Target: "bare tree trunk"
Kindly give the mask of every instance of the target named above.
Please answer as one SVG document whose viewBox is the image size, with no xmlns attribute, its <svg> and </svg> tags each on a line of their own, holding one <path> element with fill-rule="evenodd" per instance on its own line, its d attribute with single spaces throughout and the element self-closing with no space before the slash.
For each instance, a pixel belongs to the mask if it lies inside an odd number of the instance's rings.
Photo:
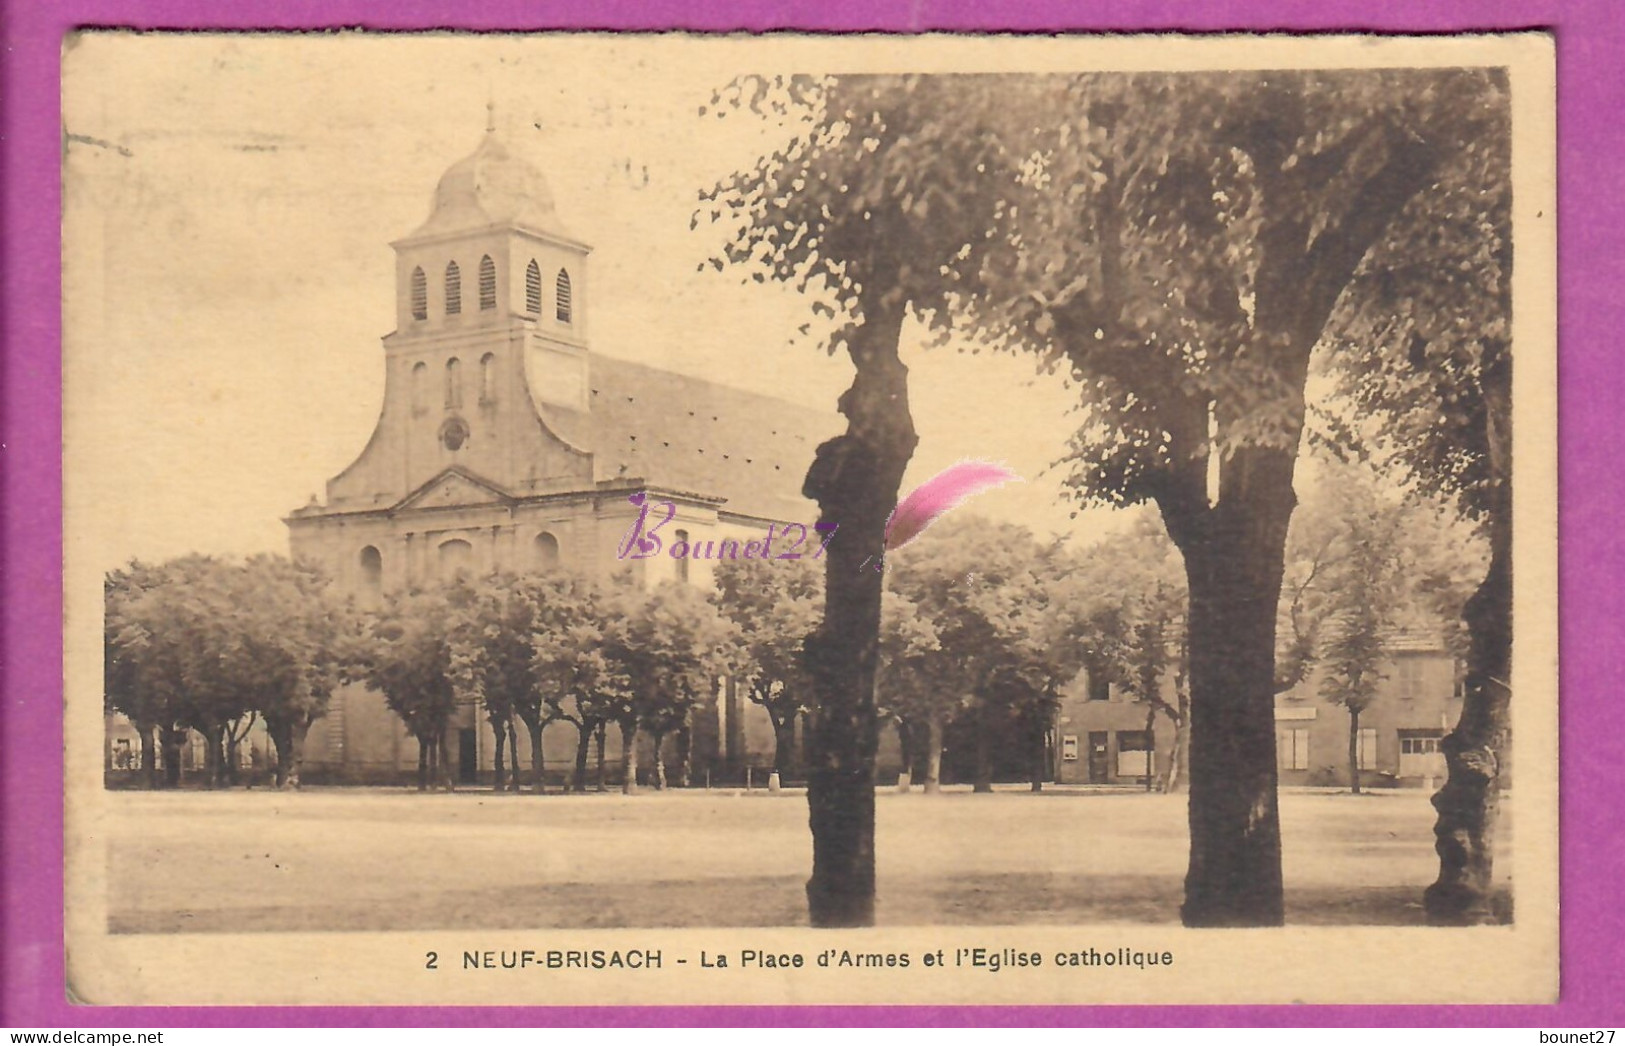
<svg viewBox="0 0 1625 1046">
<path fill-rule="evenodd" d="M 1171 535 L 1180 535 L 1190 593 L 1191 727 L 1189 816 L 1191 848 L 1182 918 L 1187 927 L 1280 925 L 1284 918 L 1274 725 L 1274 648 L 1277 605 L 1283 572 L 1286 531 L 1295 502 L 1292 486 L 1295 451 L 1254 447 L 1235 451 L 1224 464 L 1224 493 L 1196 528 L 1164 511 Z"/>
<path fill-rule="evenodd" d="M 1049 728 L 1045 717 L 1040 711 L 1035 711 L 1035 719 L 1032 756 L 1032 777 L 1030 791 L 1034 793 L 1041 793 L 1048 774 L 1049 754 Z"/>
<path fill-rule="evenodd" d="M 622 775 L 622 794 L 627 795 L 634 795 L 638 792 L 637 775 L 637 750 L 640 733 L 640 724 L 634 716 L 620 721 L 620 727 L 622 742 L 621 765 Z"/>
<path fill-rule="evenodd" d="M 1360 710 L 1350 707 L 1350 720 L 1348 742 L 1348 753 L 1351 788 L 1353 794 L 1361 794 L 1361 783 L 1358 753 L 1358 739 Z"/>
<path fill-rule="evenodd" d="M 767 705 L 773 727 L 775 748 L 773 767 L 786 780 L 790 775 L 794 764 L 795 732 L 795 719 L 793 714 L 786 719 Z"/>
<path fill-rule="evenodd" d="M 1147 793 L 1153 792 L 1158 777 L 1154 726 L 1157 708 L 1153 702 L 1148 707 L 1144 730 L 1147 741 L 1145 789 Z"/>
<path fill-rule="evenodd" d="M 493 751 L 493 792 L 500 793 L 505 790 L 506 777 L 504 755 L 507 739 L 507 731 L 505 723 L 501 718 L 490 720 L 493 727 L 494 740 Z M 517 762 L 517 753 L 515 753 L 515 777 L 518 773 Z"/>
<path fill-rule="evenodd" d="M 592 726 L 588 720 L 584 719 L 576 724 L 578 733 L 574 767 L 573 792 L 584 794 L 587 790 L 587 779 L 589 751 L 594 731 Z"/>
<path fill-rule="evenodd" d="M 430 777 L 430 766 L 431 750 L 429 738 L 424 735 L 417 735 L 419 750 L 418 756 L 417 789 L 420 793 L 427 791 Z"/>
<path fill-rule="evenodd" d="M 1445 785 L 1431 800 L 1438 813 L 1435 830 L 1440 869 L 1437 880 L 1424 893 L 1424 904 L 1430 924 L 1467 925 L 1498 921 L 1493 908 L 1493 858 L 1500 794 L 1509 754 L 1513 593 L 1513 573 L 1511 360 L 1506 344 L 1486 341 L 1480 384 L 1483 398 L 1484 438 L 1493 483 L 1488 491 L 1484 518 L 1491 556 L 1485 578 L 1465 606 L 1463 616 L 1468 633 L 1464 700 L 1459 722 L 1441 744 L 1449 772 Z"/>
<path fill-rule="evenodd" d="M 596 745 L 596 790 L 600 792 L 607 790 L 605 746 L 606 747 L 607 720 L 600 720 L 595 731 Z"/>
<path fill-rule="evenodd" d="M 915 768 L 914 764 L 917 745 L 914 736 L 916 732 L 907 719 L 899 717 L 894 721 L 898 739 L 901 765 L 899 789 L 904 792 L 911 791 Z"/>
<path fill-rule="evenodd" d="M 692 769 L 692 731 L 687 716 L 676 731 L 677 763 L 676 784 L 677 788 L 687 788 L 690 784 Z"/>
<path fill-rule="evenodd" d="M 533 794 L 540 795 L 545 793 L 545 755 L 543 747 L 543 736 L 547 722 L 539 717 L 533 720 L 526 718 L 525 723 L 530 747 L 531 790 Z"/>
<path fill-rule="evenodd" d="M 941 711 L 933 711 L 927 719 L 927 744 L 924 789 L 926 794 L 939 794 L 941 787 L 941 760 L 943 748 L 944 723 Z"/>
<path fill-rule="evenodd" d="M 304 744 L 311 723 L 305 719 L 279 719 L 267 722 L 268 732 L 276 749 L 276 761 L 274 771 L 274 786 L 278 789 L 299 788 Z"/>
<path fill-rule="evenodd" d="M 147 789 L 155 789 L 159 787 L 161 780 L 158 767 L 157 754 L 156 726 L 147 725 L 137 728 L 140 740 L 143 778 Z"/>
<path fill-rule="evenodd" d="M 1509 734 L 1512 599 L 1511 528 L 1509 515 L 1491 523 L 1491 560 L 1487 576 L 1465 607 L 1469 639 L 1463 708 L 1457 726 L 1441 743 L 1448 769 L 1447 782 L 1431 801 L 1438 812 L 1435 832 L 1440 864 L 1439 878 L 1425 891 L 1424 902 L 1429 922 L 1438 925 L 1468 925 L 1495 922 L 1499 917 L 1492 907 L 1494 841 Z"/>
<path fill-rule="evenodd" d="M 186 729 L 172 726 L 162 727 L 160 734 L 164 765 L 164 782 L 166 787 L 178 787 L 182 782 L 181 752 L 188 733 Z"/>
<path fill-rule="evenodd" d="M 976 739 L 975 740 L 975 775 L 973 793 L 991 793 L 993 789 L 993 772 L 991 758 L 990 720 L 987 699 L 984 695 L 978 702 Z"/>
<path fill-rule="evenodd" d="M 651 729 L 653 743 L 652 766 L 655 791 L 665 791 L 667 783 L 664 762 L 664 743 L 667 732 L 663 729 Z"/>
<path fill-rule="evenodd" d="M 452 792 L 456 790 L 455 776 L 453 772 L 448 743 L 448 732 L 443 725 L 438 732 L 436 750 L 437 754 L 436 761 L 441 787 L 448 792 Z"/>
<path fill-rule="evenodd" d="M 205 749 L 204 778 L 208 789 L 218 789 L 226 783 L 223 753 L 225 738 L 225 725 L 210 722 L 202 732 L 206 742 Z"/>
<path fill-rule="evenodd" d="M 846 341 L 857 376 L 838 404 L 848 420 L 847 432 L 819 446 L 802 492 L 820 505 L 820 524 L 838 527 L 826 554 L 825 612 L 818 630 L 805 641 L 805 655 L 816 711 L 811 725 L 812 755 L 808 771 L 808 803 L 814 858 L 807 890 L 810 923 L 816 927 L 869 926 L 875 921 L 875 758 L 878 747 L 876 692 L 883 574 L 874 567 L 884 552 L 885 524 L 896 503 L 900 482 L 917 442 L 907 404 L 907 370 L 897 355 L 904 302 L 886 300 L 886 286 L 896 281 L 884 271 L 893 261 L 882 261 L 867 278 L 861 300 L 863 323 Z"/>
<path fill-rule="evenodd" d="M 522 783 L 519 771 L 519 760 L 517 752 L 519 729 L 514 717 L 510 715 L 505 724 L 509 739 L 509 749 L 511 754 L 512 768 L 509 788 L 512 793 L 517 794 L 522 791 Z"/>
</svg>

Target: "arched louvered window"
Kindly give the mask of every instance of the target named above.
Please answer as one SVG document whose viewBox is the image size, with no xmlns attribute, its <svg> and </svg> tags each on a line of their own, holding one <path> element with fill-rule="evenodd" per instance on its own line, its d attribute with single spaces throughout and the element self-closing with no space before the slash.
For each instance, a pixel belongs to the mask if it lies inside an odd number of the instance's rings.
<svg viewBox="0 0 1625 1046">
<path fill-rule="evenodd" d="M 415 267 L 411 274 L 410 281 L 410 299 L 411 315 L 414 320 L 427 320 L 427 296 L 426 277 L 424 271 L 421 267 Z"/>
<path fill-rule="evenodd" d="M 680 529 L 674 532 L 674 545 L 681 543 L 684 547 L 684 556 L 675 559 L 676 572 L 678 580 L 686 583 L 689 579 L 689 532 Z"/>
<path fill-rule="evenodd" d="M 527 266 L 525 288 L 527 313 L 539 315 L 542 309 L 542 278 L 538 263 L 533 258 Z"/>
<path fill-rule="evenodd" d="M 461 310 L 461 290 L 460 269 L 454 260 L 448 264 L 445 273 L 445 295 L 446 305 L 445 310 L 447 315 L 459 314 Z"/>
<path fill-rule="evenodd" d="M 561 267 L 556 278 L 556 318 L 561 322 L 572 323 L 572 303 L 571 282 L 568 272 Z"/>
<path fill-rule="evenodd" d="M 359 558 L 363 591 L 369 595 L 375 595 L 381 590 L 382 574 L 381 554 L 376 547 L 369 545 L 362 549 Z"/>
<path fill-rule="evenodd" d="M 535 540 L 536 565 L 540 570 L 550 571 L 558 567 L 560 558 L 559 543 L 553 535 L 545 531 L 538 534 Z"/>
<path fill-rule="evenodd" d="M 412 367 L 411 378 L 411 405 L 414 412 L 423 410 L 427 407 L 426 388 L 427 379 L 426 374 L 427 368 L 425 363 L 419 362 Z"/>
<path fill-rule="evenodd" d="M 495 355 L 487 352 L 480 360 L 480 399 L 481 403 L 489 404 L 495 402 Z"/>
<path fill-rule="evenodd" d="M 460 408 L 462 403 L 460 364 L 459 358 L 453 357 L 448 360 L 446 365 L 445 386 L 445 406 L 449 409 Z"/>
<path fill-rule="evenodd" d="M 490 256 L 482 256 L 479 267 L 479 307 L 481 311 L 492 310 L 496 308 L 496 273 L 495 266 Z"/>
</svg>

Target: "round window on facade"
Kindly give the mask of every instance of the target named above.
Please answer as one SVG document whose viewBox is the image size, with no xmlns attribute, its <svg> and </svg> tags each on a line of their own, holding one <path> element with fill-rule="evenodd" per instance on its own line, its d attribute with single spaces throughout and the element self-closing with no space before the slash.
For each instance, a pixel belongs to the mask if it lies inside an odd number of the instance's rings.
<svg viewBox="0 0 1625 1046">
<path fill-rule="evenodd" d="M 468 426 L 461 418 L 454 417 L 449 419 L 442 425 L 440 434 L 441 442 L 448 451 L 458 451 L 468 440 L 470 433 Z"/>
</svg>

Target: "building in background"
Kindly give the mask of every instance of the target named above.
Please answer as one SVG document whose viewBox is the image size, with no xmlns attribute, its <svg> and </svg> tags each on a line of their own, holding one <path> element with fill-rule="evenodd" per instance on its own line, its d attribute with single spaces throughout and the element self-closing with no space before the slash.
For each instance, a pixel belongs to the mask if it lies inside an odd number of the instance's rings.
<svg viewBox="0 0 1625 1046">
<path fill-rule="evenodd" d="M 1459 662 L 1435 636 L 1403 632 L 1389 638 L 1389 653 L 1374 700 L 1362 713 L 1357 743 L 1363 787 L 1410 786 L 1431 788 L 1443 782 L 1446 767 L 1438 744 L 1460 716 Z M 1085 678 L 1062 702 L 1057 717 L 1055 779 L 1064 784 L 1143 784 L 1147 773 L 1165 774 L 1173 748 L 1174 728 L 1168 717 L 1160 713 L 1148 724 L 1148 703 L 1136 700 L 1103 679 Z M 1350 718 L 1347 710 L 1320 697 L 1321 672 L 1313 670 L 1301 684 L 1277 696 L 1275 713 L 1278 777 L 1282 786 L 1349 786 L 1348 750 Z"/>
</svg>

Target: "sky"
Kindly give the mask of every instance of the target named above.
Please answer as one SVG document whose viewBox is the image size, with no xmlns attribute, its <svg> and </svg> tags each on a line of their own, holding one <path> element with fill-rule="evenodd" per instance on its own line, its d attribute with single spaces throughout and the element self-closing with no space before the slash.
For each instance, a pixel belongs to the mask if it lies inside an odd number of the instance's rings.
<svg viewBox="0 0 1625 1046">
<path fill-rule="evenodd" d="M 698 110 L 737 73 L 726 47 L 594 37 L 84 36 L 65 51 L 65 493 L 70 551 L 108 569 L 134 558 L 160 559 L 193 551 L 229 555 L 288 549 L 283 518 L 358 456 L 380 413 L 384 370 L 380 339 L 394 324 L 393 240 L 423 222 L 439 175 L 479 144 L 490 104 L 498 132 L 546 175 L 565 227 L 592 245 L 593 351 L 644 362 L 829 409 L 851 379 L 850 363 L 796 332 L 811 317 L 808 301 L 788 288 L 747 282 L 741 270 L 699 271 L 721 234 L 689 227 L 698 192 L 772 148 L 789 128 L 751 114 L 701 117 Z M 977 511 L 1082 540 L 1119 528 L 1121 513 L 1093 510 L 1074 520 L 1052 464 L 1076 424 L 1072 393 L 1022 359 L 921 348 L 915 330 L 904 331 L 919 445 L 904 490 L 966 456 L 1004 461 L 1027 481 L 978 498 Z"/>
</svg>

